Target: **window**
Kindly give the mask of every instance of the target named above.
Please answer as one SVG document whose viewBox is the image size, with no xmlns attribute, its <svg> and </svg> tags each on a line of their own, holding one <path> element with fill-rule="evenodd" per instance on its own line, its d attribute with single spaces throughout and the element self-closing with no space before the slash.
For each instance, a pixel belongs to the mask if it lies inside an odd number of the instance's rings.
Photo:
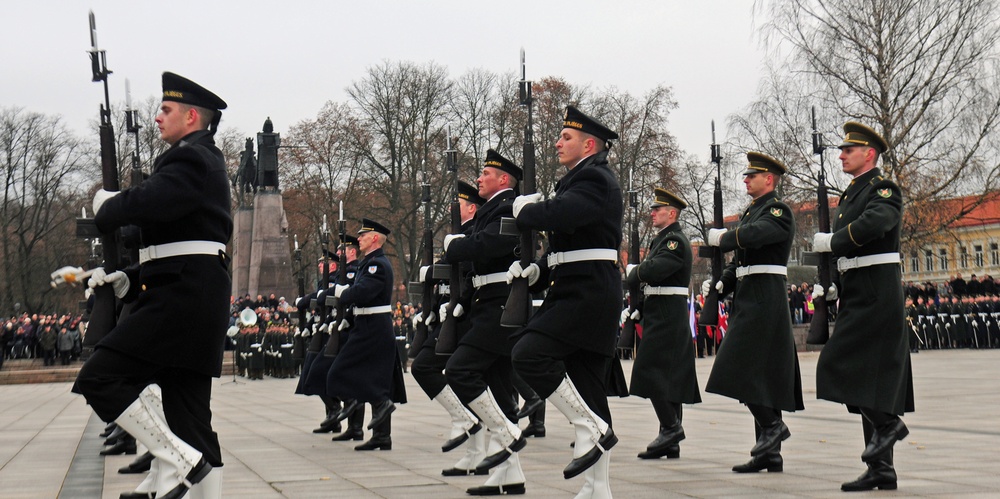
<svg viewBox="0 0 1000 499">
<path fill-rule="evenodd" d="M 926 271 L 930 272 L 934 271 L 934 256 L 932 250 L 927 249 L 929 250 L 925 250 L 925 261 Z"/>
<path fill-rule="evenodd" d="M 941 270 L 948 270 L 949 266 L 948 256 L 947 249 L 939 249 L 939 261 Z"/>
<path fill-rule="evenodd" d="M 920 272 L 919 259 L 917 254 L 914 250 L 910 255 L 910 262 L 911 272 Z"/>
<path fill-rule="evenodd" d="M 974 247 L 975 263 L 976 267 L 984 267 L 984 262 L 983 245 L 975 245 Z"/>
<path fill-rule="evenodd" d="M 991 265 L 994 266 L 1000 265 L 1000 246 L 996 243 L 990 243 L 990 257 Z"/>
<path fill-rule="evenodd" d="M 968 255 L 967 248 L 963 246 L 959 246 L 960 260 L 960 264 L 962 268 L 968 268 Z"/>
</svg>

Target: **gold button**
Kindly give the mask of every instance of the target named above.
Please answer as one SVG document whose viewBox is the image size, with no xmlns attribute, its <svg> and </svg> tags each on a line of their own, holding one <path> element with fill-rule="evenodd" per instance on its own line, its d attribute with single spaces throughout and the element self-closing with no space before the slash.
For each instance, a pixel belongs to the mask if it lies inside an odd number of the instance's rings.
<svg viewBox="0 0 1000 499">
<path fill-rule="evenodd" d="M 552 281 L 550 281 L 550 287 L 553 286 L 554 286 L 554 280 Z"/>
<path fill-rule="evenodd" d="M 840 214 L 839 213 L 838 218 L 842 218 L 842 216 L 844 215 Z"/>
<path fill-rule="evenodd" d="M 141 287 L 141 290 L 144 291 L 148 288 L 147 287 L 144 283 Z"/>
</svg>

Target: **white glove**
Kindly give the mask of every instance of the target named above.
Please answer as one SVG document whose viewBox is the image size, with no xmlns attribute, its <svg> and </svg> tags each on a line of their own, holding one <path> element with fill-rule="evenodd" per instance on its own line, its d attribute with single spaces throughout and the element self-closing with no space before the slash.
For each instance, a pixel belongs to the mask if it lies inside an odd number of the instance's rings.
<svg viewBox="0 0 1000 499">
<path fill-rule="evenodd" d="M 707 296 L 709 293 L 711 289 L 711 279 L 707 279 L 702 282 L 701 287 L 701 292 L 702 296 Z"/>
<path fill-rule="evenodd" d="M 534 263 L 529 264 L 527 268 L 522 269 L 521 265 L 519 261 L 515 261 L 511 265 L 507 273 L 507 283 L 509 284 L 516 278 L 527 278 L 529 286 L 534 284 L 540 276 L 540 271 L 538 266 Z"/>
<path fill-rule="evenodd" d="M 818 284 L 814 285 L 813 290 L 811 295 L 814 300 L 817 298 L 822 297 L 825 295 L 825 291 L 821 284 L 816 283 Z"/>
<path fill-rule="evenodd" d="M 831 245 L 832 233 L 825 233 L 819 232 L 814 234 L 813 241 L 813 250 L 816 252 L 831 252 L 832 250 Z"/>
<path fill-rule="evenodd" d="M 444 303 L 440 305 L 438 312 L 438 316 L 442 318 L 442 320 L 446 320 L 448 316 L 448 303 Z"/>
<path fill-rule="evenodd" d="M 516 218 L 524 206 L 537 202 L 542 200 L 542 193 L 533 193 L 535 194 L 521 195 L 516 197 L 513 202 L 512 209 L 514 218 Z"/>
<path fill-rule="evenodd" d="M 342 320 L 338 326 L 337 331 L 342 331 L 347 329 L 351 326 L 347 319 L 346 318 Z"/>
<path fill-rule="evenodd" d="M 641 319 L 641 313 L 638 308 L 632 312 L 632 313 L 630 317 L 634 322 L 639 322 Z"/>
<path fill-rule="evenodd" d="M 319 331 L 317 332 L 323 333 L 328 332 L 329 328 L 329 324 L 328 323 L 324 323 L 320 325 L 319 325 L 317 330 Z"/>
<path fill-rule="evenodd" d="M 629 317 L 629 308 L 627 307 L 621 311 L 619 324 L 624 324 L 625 322 Z"/>
<path fill-rule="evenodd" d="M 626 320 L 631 319 L 636 322 L 640 321 L 641 317 L 641 313 L 638 309 L 634 310 L 630 314 L 629 307 L 625 307 L 622 311 L 620 315 L 620 323 L 624 323 Z"/>
<path fill-rule="evenodd" d="M 437 315 L 436 316 L 434 311 L 430 311 L 427 317 L 424 321 L 425 326 L 429 326 L 434 322 L 436 321 L 438 316 Z"/>
<path fill-rule="evenodd" d="M 707 241 L 709 245 L 715 247 L 719 246 L 722 235 L 726 233 L 728 229 L 711 228 L 708 232 L 708 241 Z"/>
<path fill-rule="evenodd" d="M 89 300 L 90 298 L 93 294 L 93 289 L 89 287 L 88 286 L 85 290 L 85 300 Z"/>
<path fill-rule="evenodd" d="M 838 299 L 839 293 L 836 285 L 831 283 L 831 286 L 827 289 L 826 297 L 827 301 L 835 301 Z"/>
<path fill-rule="evenodd" d="M 422 315 L 422 313 L 417 313 L 412 316 L 411 321 L 413 329 L 414 328 L 416 328 L 419 323 L 420 323 Z"/>
<path fill-rule="evenodd" d="M 429 266 L 424 265 L 426 266 L 421 266 L 419 270 L 418 281 L 422 283 L 425 282 L 427 273 L 429 269 Z"/>
<path fill-rule="evenodd" d="M 455 307 L 452 311 L 452 316 L 456 318 L 461 317 L 464 313 L 464 307 L 460 304 L 462 303 L 456 303 Z"/>
<path fill-rule="evenodd" d="M 334 293 L 335 297 L 339 299 L 344 291 L 348 289 L 350 287 L 349 285 L 345 285 L 337 284 L 334 288 Z"/>
<path fill-rule="evenodd" d="M 720 294 L 722 294 L 724 289 L 724 285 L 722 281 L 720 279 L 715 285 L 716 291 Z"/>
<path fill-rule="evenodd" d="M 94 271 L 89 282 L 89 287 L 93 288 L 107 284 L 112 284 L 114 293 L 118 298 L 122 298 L 127 294 L 130 284 L 127 275 L 121 271 L 115 271 L 108 275 L 102 267 L 97 267 Z"/>
<path fill-rule="evenodd" d="M 445 251 L 447 251 L 449 246 L 450 246 L 451 242 L 457 239 L 463 238 L 466 236 L 463 234 L 447 234 L 444 238 L 443 246 Z"/>
<path fill-rule="evenodd" d="M 103 204 L 109 199 L 120 193 L 117 191 L 108 191 L 103 189 L 99 189 L 95 194 L 92 205 L 94 214 L 96 215 Z"/>
<path fill-rule="evenodd" d="M 634 264 L 628 264 L 626 267 L 626 271 L 625 273 L 627 279 L 628 277 L 638 265 Z"/>
<path fill-rule="evenodd" d="M 54 287 L 60 284 L 65 283 L 76 284 L 79 274 L 83 273 L 82 267 L 65 266 L 58 269 L 50 274 L 50 284 Z"/>
<path fill-rule="evenodd" d="M 334 319 L 337 317 L 338 313 L 338 311 L 336 307 L 331 307 L 330 312 L 329 310 L 330 317 Z"/>
</svg>

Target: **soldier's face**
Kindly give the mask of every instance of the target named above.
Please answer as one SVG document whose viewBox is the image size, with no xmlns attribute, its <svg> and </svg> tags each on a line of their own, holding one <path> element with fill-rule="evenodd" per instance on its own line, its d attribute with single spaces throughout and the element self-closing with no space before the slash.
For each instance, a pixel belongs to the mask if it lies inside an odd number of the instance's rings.
<svg viewBox="0 0 1000 499">
<path fill-rule="evenodd" d="M 842 149 L 839 158 L 842 162 L 842 171 L 853 176 L 857 176 L 865 172 L 866 159 L 869 152 L 874 150 L 868 147 L 858 146 L 846 147 Z"/>
<path fill-rule="evenodd" d="M 498 191 L 506 187 L 503 183 L 503 177 L 507 174 L 501 170 L 491 167 L 484 167 L 481 174 L 477 179 L 478 191 L 480 196 L 488 200 Z"/>
<path fill-rule="evenodd" d="M 753 173 L 744 176 L 743 182 L 744 181 L 748 195 L 754 199 L 766 193 L 771 175 L 766 173 Z"/>
<path fill-rule="evenodd" d="M 659 206 L 651 208 L 651 223 L 655 228 L 660 229 L 667 227 L 670 223 L 672 208 L 665 206 Z"/>
<path fill-rule="evenodd" d="M 188 117 L 191 113 L 191 109 L 174 101 L 165 101 L 161 103 L 160 111 L 156 117 L 155 121 L 160 132 L 160 139 L 172 145 L 187 135 L 187 125 Z"/>
<path fill-rule="evenodd" d="M 558 160 L 561 165 L 567 168 L 571 169 L 575 166 L 583 159 L 592 154 L 590 151 L 593 147 L 593 140 L 584 133 L 572 128 L 564 128 L 561 132 L 555 146 L 557 150 Z"/>
</svg>

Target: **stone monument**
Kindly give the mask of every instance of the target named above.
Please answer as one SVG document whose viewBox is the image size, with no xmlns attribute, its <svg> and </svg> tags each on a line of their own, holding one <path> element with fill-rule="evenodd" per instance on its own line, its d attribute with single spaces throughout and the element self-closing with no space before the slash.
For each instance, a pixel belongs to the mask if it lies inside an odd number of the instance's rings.
<svg viewBox="0 0 1000 499">
<path fill-rule="evenodd" d="M 259 293 L 266 298 L 271 293 L 285 297 L 290 303 L 296 297 L 296 291 L 293 278 L 292 258 L 289 248 L 288 226 L 278 185 L 278 148 L 280 144 L 280 135 L 273 132 L 273 125 L 269 117 L 265 122 L 262 131 L 257 134 L 257 161 L 253 160 L 253 141 L 248 137 L 241 164 L 239 181 L 234 182 L 239 202 L 234 218 L 232 291 L 234 296 L 241 297 L 248 294 L 254 299 Z M 252 202 L 244 202 L 244 198 L 250 194 L 249 185 L 253 186 Z"/>
</svg>

